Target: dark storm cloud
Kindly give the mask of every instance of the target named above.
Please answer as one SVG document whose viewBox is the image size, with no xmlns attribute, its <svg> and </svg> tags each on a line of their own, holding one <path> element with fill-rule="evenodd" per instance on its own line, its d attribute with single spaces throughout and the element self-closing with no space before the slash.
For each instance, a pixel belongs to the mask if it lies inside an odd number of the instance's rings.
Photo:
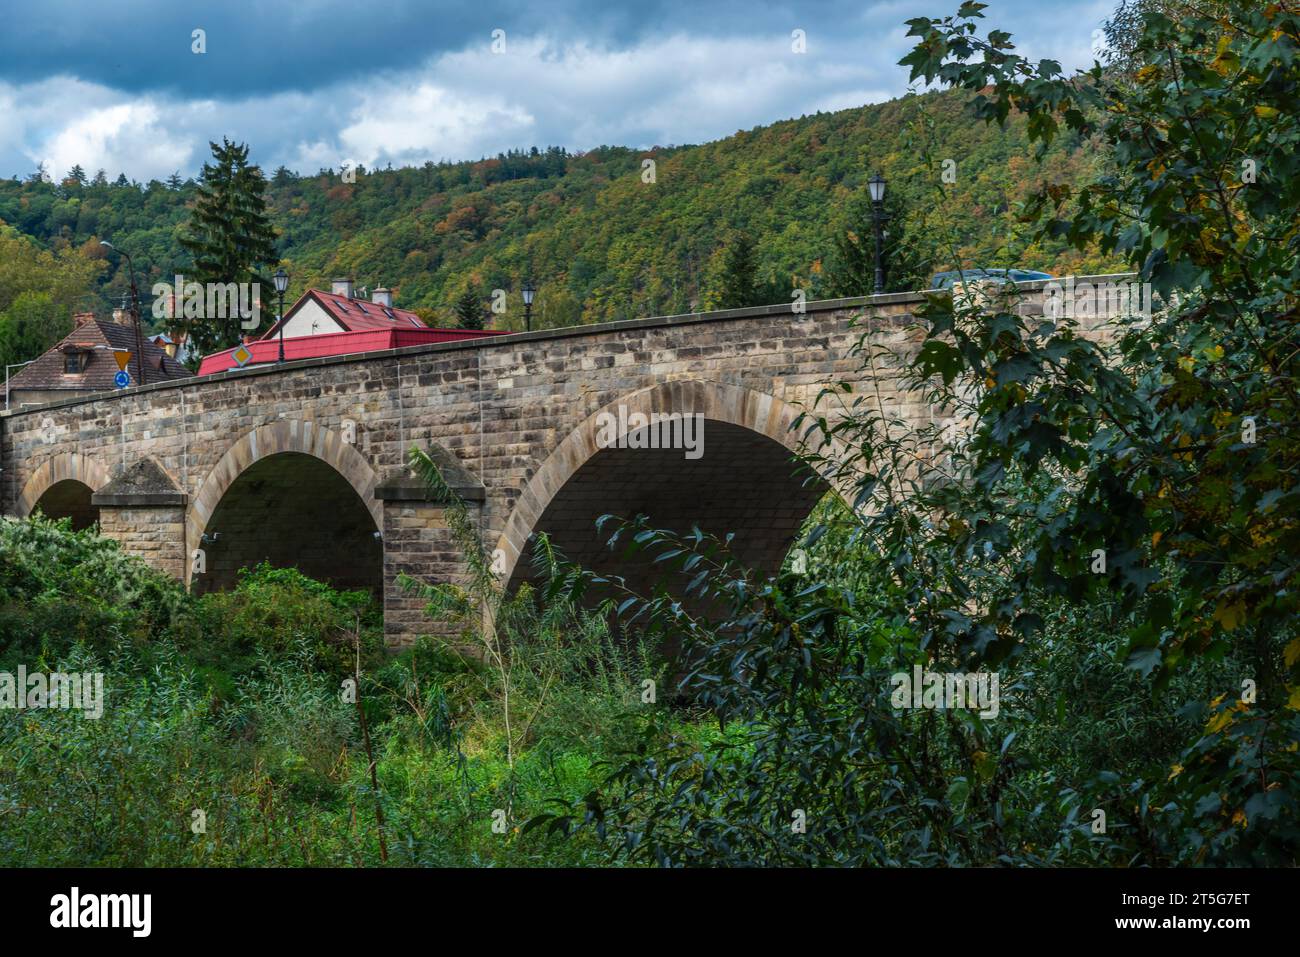
<svg viewBox="0 0 1300 957">
<path fill-rule="evenodd" d="M 158 91 L 190 97 L 232 98 L 290 90 L 307 90 L 349 79 L 411 68 L 436 55 L 490 42 L 493 29 L 519 36 L 539 34 L 630 46 L 647 37 L 681 32 L 730 34 L 789 28 L 790 23 L 851 23 L 859 20 L 866 5 L 846 2 L 782 3 L 742 2 L 700 3 L 665 0 L 620 4 L 586 0 L 540 3 L 446 3 L 410 1 L 312 0 L 282 4 L 263 0 L 92 2 L 85 0 L 47 0 L 6 10 L 4 34 L 0 34 L 0 79 L 25 83 L 62 74 L 129 92 Z M 192 32 L 205 30 L 207 52 L 199 57 L 192 52 Z"/>
</svg>

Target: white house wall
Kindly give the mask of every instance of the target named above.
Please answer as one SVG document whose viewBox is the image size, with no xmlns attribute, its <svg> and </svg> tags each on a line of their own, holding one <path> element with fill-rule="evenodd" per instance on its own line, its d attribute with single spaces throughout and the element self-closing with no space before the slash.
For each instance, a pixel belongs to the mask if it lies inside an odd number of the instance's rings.
<svg viewBox="0 0 1300 957">
<path fill-rule="evenodd" d="M 287 338 L 341 332 L 346 331 L 314 300 L 308 300 L 297 312 L 293 314 L 285 325 L 283 334 Z"/>
</svg>

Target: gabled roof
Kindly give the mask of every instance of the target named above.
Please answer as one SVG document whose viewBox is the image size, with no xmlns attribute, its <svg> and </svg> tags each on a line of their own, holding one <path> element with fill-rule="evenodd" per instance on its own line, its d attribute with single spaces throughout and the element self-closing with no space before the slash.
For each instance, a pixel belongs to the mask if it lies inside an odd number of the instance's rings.
<svg viewBox="0 0 1300 957">
<path fill-rule="evenodd" d="M 127 369 L 134 385 L 138 385 L 135 329 L 131 326 L 91 317 L 79 325 L 66 337 L 37 359 L 9 378 L 10 391 L 28 390 L 111 391 L 116 388 L 114 378 L 119 369 L 112 352 L 120 350 L 132 352 L 132 356 Z M 144 362 L 147 381 L 152 382 L 189 377 L 193 374 L 145 336 L 144 341 Z M 85 369 L 81 373 L 65 374 L 65 354 L 70 351 L 86 351 L 89 355 Z"/>
<path fill-rule="evenodd" d="M 313 300 L 347 332 L 374 331 L 409 328 L 423 329 L 427 327 L 417 314 L 394 307 L 385 307 L 373 301 L 351 298 L 312 288 L 307 290 L 286 312 L 281 322 L 287 322 L 307 302 Z M 277 336 L 280 323 L 275 323 L 262 338 L 269 339 Z"/>
</svg>

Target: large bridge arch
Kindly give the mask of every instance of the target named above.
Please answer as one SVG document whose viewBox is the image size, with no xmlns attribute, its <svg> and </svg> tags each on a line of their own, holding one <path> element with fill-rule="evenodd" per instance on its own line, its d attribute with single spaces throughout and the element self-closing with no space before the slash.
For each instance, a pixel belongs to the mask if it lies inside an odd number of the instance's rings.
<svg viewBox="0 0 1300 957">
<path fill-rule="evenodd" d="M 641 481 L 654 482 L 656 469 L 642 450 L 603 448 L 598 438 L 606 416 L 661 413 L 700 414 L 704 419 L 704 454 L 699 461 L 714 459 L 701 469 L 684 465 L 675 497 L 706 510 L 711 506 L 700 497 L 709 489 L 717 493 L 719 484 L 730 484 L 736 505 L 753 492 L 755 510 L 766 513 L 763 527 L 747 530 L 764 538 L 753 546 L 762 553 L 757 564 L 769 564 L 778 551 L 781 555 L 816 502 L 832 486 L 824 480 L 798 468 L 792 459 L 802 443 L 792 426 L 801 409 L 774 396 L 738 385 L 707 380 L 688 379 L 666 382 L 620 397 L 588 416 L 562 440 L 529 481 L 510 514 L 496 547 L 504 553 L 504 577 L 511 587 L 526 575 L 520 563 L 532 535 L 566 516 L 577 523 L 619 509 L 606 507 L 575 486 L 589 472 L 591 491 L 602 484 L 612 491 Z M 679 450 L 658 450 L 658 478 Z M 672 518 L 685 516 L 679 508 L 675 516 L 658 515 L 646 508 L 652 522 L 672 526 Z M 713 508 L 735 518 L 743 513 L 718 504 L 716 493 Z M 567 556 L 580 562 L 592 552 L 576 554 L 560 543 Z M 734 528 L 709 527 L 702 523 L 706 531 L 747 531 Z"/>
<path fill-rule="evenodd" d="M 185 532 L 187 553 L 204 546 L 209 586 L 218 577 L 219 556 L 230 551 L 230 530 L 215 527 L 230 524 L 232 510 L 241 509 L 247 514 L 234 533 L 247 536 L 262 535 L 261 550 L 271 552 L 291 547 L 314 545 L 323 548 L 328 544 L 313 520 L 336 522 L 364 554 L 355 557 L 363 563 L 373 558 L 375 586 L 381 581 L 381 544 L 375 536 L 383 527 L 382 503 L 375 499 L 376 474 L 364 456 L 338 434 L 311 420 L 283 420 L 248 431 L 231 445 L 204 478 L 186 513 Z M 186 562 L 185 581 L 195 587 L 193 562 Z M 226 541 L 204 541 L 205 533 L 228 535 Z M 281 517 L 284 529 L 266 522 L 268 515 Z M 334 552 L 336 561 L 350 554 L 350 548 Z M 238 553 L 247 557 L 255 553 L 247 547 Z M 296 562 L 309 575 L 314 569 Z"/>
<path fill-rule="evenodd" d="M 52 456 L 35 469 L 24 485 L 15 505 L 15 515 L 20 518 L 28 517 L 45 498 L 46 502 L 42 510 L 52 517 L 72 517 L 76 528 L 88 527 L 87 517 L 98 512 L 90 502 L 90 494 L 108 484 L 111 478 L 108 468 L 94 458 L 79 452 L 63 452 Z"/>
</svg>

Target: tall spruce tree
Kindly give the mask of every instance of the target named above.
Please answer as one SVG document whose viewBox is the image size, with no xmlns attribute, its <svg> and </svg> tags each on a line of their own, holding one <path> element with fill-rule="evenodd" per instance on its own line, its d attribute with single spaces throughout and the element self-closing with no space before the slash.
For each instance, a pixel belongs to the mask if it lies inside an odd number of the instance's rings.
<svg viewBox="0 0 1300 957">
<path fill-rule="evenodd" d="M 485 328 L 486 312 L 483 301 L 475 287 L 469 287 L 453 302 L 453 312 L 457 319 L 458 328 L 466 329 L 481 330 Z"/>
<path fill-rule="evenodd" d="M 746 307 L 759 304 L 760 294 L 757 272 L 757 257 L 754 243 L 746 231 L 738 230 L 732 235 L 724 252 L 716 299 L 717 307 L 722 309 Z"/>
<path fill-rule="evenodd" d="M 214 162 L 204 165 L 186 232 L 178 240 L 193 260 L 188 276 L 201 283 L 258 283 L 268 302 L 272 283 L 261 275 L 278 263 L 274 234 L 267 213 L 266 192 L 267 184 L 259 166 L 249 163 L 247 144 L 234 144 L 223 137 L 222 144 L 210 143 Z M 174 324 L 188 333 L 197 350 L 205 351 L 228 347 L 240 341 L 240 317 L 230 308 L 226 317 L 189 317 Z"/>
</svg>

